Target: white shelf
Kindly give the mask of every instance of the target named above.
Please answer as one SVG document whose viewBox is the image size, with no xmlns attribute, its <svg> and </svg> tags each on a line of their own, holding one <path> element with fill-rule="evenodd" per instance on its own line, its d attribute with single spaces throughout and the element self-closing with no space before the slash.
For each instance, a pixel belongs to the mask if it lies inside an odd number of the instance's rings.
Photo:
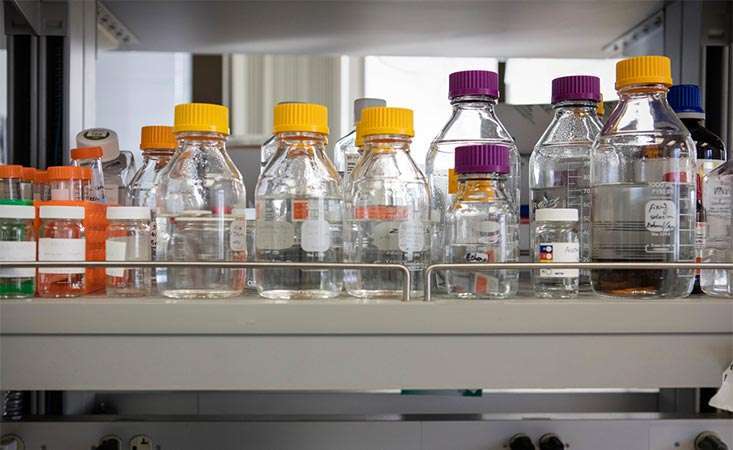
<svg viewBox="0 0 733 450">
<path fill-rule="evenodd" d="M 687 299 L 646 301 L 584 298 L 567 302 L 521 298 L 509 301 L 363 302 L 347 299 L 319 302 L 273 302 L 247 298 L 224 301 L 171 301 L 159 298 L 127 299 L 89 298 L 66 300 L 3 301 L 0 305 L 0 389 L 97 390 L 339 390 L 481 388 L 659 388 L 718 386 L 723 369 L 733 358 L 733 301 L 699 297 Z"/>
</svg>

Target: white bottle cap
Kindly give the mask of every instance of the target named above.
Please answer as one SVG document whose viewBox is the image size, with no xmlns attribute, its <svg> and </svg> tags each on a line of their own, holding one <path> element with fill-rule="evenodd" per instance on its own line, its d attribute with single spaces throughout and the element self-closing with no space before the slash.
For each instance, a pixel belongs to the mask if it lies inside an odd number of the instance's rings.
<svg viewBox="0 0 733 450">
<path fill-rule="evenodd" d="M 535 222 L 578 222 L 578 210 L 571 208 L 545 208 L 543 209 L 539 209 L 535 211 Z"/>
<path fill-rule="evenodd" d="M 107 208 L 106 216 L 108 220 L 150 220 L 151 215 L 149 207 L 131 206 L 133 207 L 123 206 L 111 207 L 113 206 Z"/>
<path fill-rule="evenodd" d="M 77 146 L 79 147 L 100 146 L 103 150 L 103 154 L 102 159 L 104 162 L 113 160 L 119 157 L 120 153 L 118 136 L 114 130 L 103 128 L 92 128 L 90 129 L 83 130 L 77 134 L 76 139 Z"/>
<path fill-rule="evenodd" d="M 381 106 L 382 107 L 386 106 L 386 102 L 384 99 L 374 98 L 357 98 L 354 102 L 354 123 L 358 123 L 361 117 L 361 113 L 364 108 Z"/>
<path fill-rule="evenodd" d="M 73 206 L 40 206 L 40 219 L 77 219 L 79 220 L 84 219 L 85 211 L 83 207 Z"/>
<path fill-rule="evenodd" d="M 35 219 L 35 213 L 36 215 L 35 207 L 31 206 L 15 205 L 0 205 L 0 218 L 19 219 Z"/>
</svg>

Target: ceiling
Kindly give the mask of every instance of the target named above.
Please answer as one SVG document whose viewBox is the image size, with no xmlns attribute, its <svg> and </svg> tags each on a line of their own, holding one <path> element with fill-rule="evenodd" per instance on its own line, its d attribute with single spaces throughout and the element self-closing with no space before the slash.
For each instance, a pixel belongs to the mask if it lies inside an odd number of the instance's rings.
<svg viewBox="0 0 733 450">
<path fill-rule="evenodd" d="M 572 1 L 536 0 L 494 1 L 375 1 L 363 0 L 341 1 L 159 1 L 103 0 L 104 5 L 136 36 L 139 42 L 122 48 L 142 50 L 181 51 L 200 53 L 253 53 L 450 56 L 533 57 L 602 57 L 604 46 L 661 8 L 664 1 L 576 0 Z"/>
</svg>

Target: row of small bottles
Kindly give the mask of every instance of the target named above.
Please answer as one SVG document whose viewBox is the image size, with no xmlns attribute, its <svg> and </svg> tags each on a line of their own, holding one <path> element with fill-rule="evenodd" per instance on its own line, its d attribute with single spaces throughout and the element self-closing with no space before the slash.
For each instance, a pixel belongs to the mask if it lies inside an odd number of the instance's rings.
<svg viewBox="0 0 733 450">
<path fill-rule="evenodd" d="M 335 145 L 338 170 L 325 154 L 328 131 L 326 107 L 312 104 L 285 103 L 275 106 L 274 136 L 255 191 L 256 217 L 252 260 L 276 262 L 326 262 L 395 263 L 406 265 L 412 272 L 412 295 L 422 294 L 424 267 L 433 262 L 509 262 L 518 261 L 519 157 L 515 142 L 495 114 L 499 80 L 494 72 L 468 71 L 450 75 L 451 119 L 430 146 L 424 176 L 410 155 L 413 111 L 379 105 L 357 105 L 357 130 Z M 707 231 L 706 243 L 728 240 L 707 251 L 705 260 L 730 261 L 730 181 L 724 168 L 719 176 L 702 178 L 717 187 L 700 196 L 714 206 L 697 210 L 695 180 L 697 175 L 695 143 L 666 100 L 671 80 L 670 60 L 664 57 L 636 57 L 618 63 L 616 85 L 621 99 L 602 131 L 595 111 L 600 97 L 598 78 L 586 76 L 564 77 L 553 81 L 554 119 L 531 156 L 530 169 L 533 255 L 537 262 L 609 261 L 690 262 L 702 256 L 702 246 L 695 247 L 695 230 L 699 221 Z M 241 175 L 226 153 L 225 144 L 229 132 L 227 108 L 217 105 L 189 104 L 176 106 L 173 133 L 160 140 L 159 152 L 144 152 L 144 164 L 127 190 L 134 204 L 151 208 L 154 220 L 153 258 L 159 261 L 244 261 L 248 257 L 244 186 Z M 323 298 L 339 296 L 344 287 L 350 295 L 367 298 L 399 296 L 403 287 L 400 273 L 387 270 L 350 270 L 270 268 L 253 271 L 258 292 L 268 298 Z M 694 271 L 670 269 L 633 272 L 607 269 L 593 271 L 592 288 L 603 295 L 638 297 L 684 296 L 691 293 Z M 213 298 L 239 295 L 245 286 L 244 269 L 175 267 L 156 269 L 155 281 L 160 294 L 176 298 Z M 449 272 L 436 278 L 437 287 L 464 298 L 508 298 L 517 293 L 518 272 L 504 271 Z M 585 272 L 551 269 L 534 272 L 534 287 L 539 296 L 572 297 L 590 278 Z M 703 275 L 703 289 L 710 294 L 732 294 L 727 270 Z"/>
</svg>

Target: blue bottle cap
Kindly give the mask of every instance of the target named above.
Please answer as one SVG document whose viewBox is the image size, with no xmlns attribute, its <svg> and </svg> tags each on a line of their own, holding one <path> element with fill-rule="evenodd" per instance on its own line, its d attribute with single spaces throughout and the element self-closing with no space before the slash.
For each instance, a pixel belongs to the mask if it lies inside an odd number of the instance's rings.
<svg viewBox="0 0 733 450">
<path fill-rule="evenodd" d="M 683 85 L 676 85 L 671 87 L 667 96 L 669 103 L 676 113 L 684 112 L 705 113 L 701 106 L 701 101 L 700 90 L 697 85 L 685 84 Z"/>
</svg>

